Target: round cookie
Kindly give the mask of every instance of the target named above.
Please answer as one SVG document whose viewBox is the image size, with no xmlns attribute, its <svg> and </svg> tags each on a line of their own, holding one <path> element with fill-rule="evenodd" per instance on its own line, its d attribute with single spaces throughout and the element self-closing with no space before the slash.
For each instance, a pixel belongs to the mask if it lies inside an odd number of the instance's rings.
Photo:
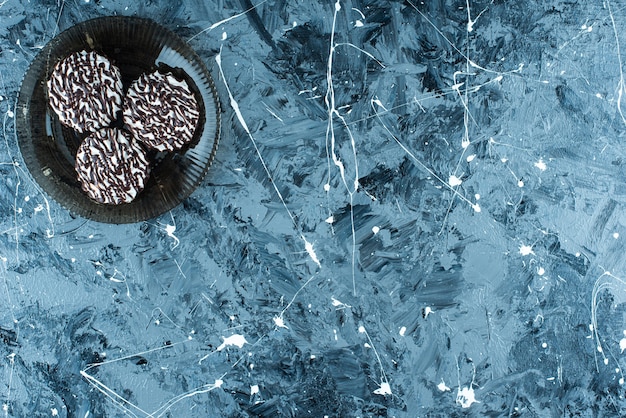
<svg viewBox="0 0 626 418">
<path fill-rule="evenodd" d="M 115 118 L 122 105 L 123 89 L 120 70 L 105 57 L 94 52 L 81 51 L 73 53 L 56 64 L 47 82 L 49 102 L 50 106 L 58 116 L 62 124 L 72 128 L 80 133 L 87 132 L 93 132 L 109 125 Z"/>
<path fill-rule="evenodd" d="M 128 90 L 124 104 L 123 117 L 127 128 L 136 138 L 147 146 L 160 151 L 172 151 L 180 149 L 192 140 L 199 118 L 199 108 L 197 100 L 185 81 L 176 79 L 171 73 L 162 74 L 158 71 L 148 74 L 143 74 L 132 84 Z"/>
<path fill-rule="evenodd" d="M 75 161 L 75 167 L 82 190 L 92 199 L 100 203 L 109 204 L 130 203 L 144 187 L 150 172 L 148 159 L 145 150 L 125 131 L 113 128 L 105 128 L 94 133 L 85 138 L 79 147 Z"/>
</svg>

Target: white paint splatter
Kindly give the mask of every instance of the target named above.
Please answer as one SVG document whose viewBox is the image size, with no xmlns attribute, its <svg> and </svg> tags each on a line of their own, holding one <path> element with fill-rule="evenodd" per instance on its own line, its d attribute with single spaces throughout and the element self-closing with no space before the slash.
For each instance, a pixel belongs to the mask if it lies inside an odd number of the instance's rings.
<svg viewBox="0 0 626 418">
<path fill-rule="evenodd" d="M 248 343 L 247 342 L 244 336 L 239 334 L 235 334 L 229 337 L 222 337 L 224 341 L 217 349 L 217 351 L 221 351 L 228 346 L 237 346 L 238 348 L 242 348 L 244 344 Z"/>
<path fill-rule="evenodd" d="M 626 348 L 626 338 L 622 338 L 619 343 L 620 349 L 622 353 Z"/>
<path fill-rule="evenodd" d="M 306 240 L 304 236 L 301 237 L 305 243 L 305 249 L 309 255 L 312 260 L 317 264 L 317 266 L 321 268 L 321 264 L 315 252 L 312 244 Z"/>
<path fill-rule="evenodd" d="M 333 307 L 334 306 L 340 308 L 351 308 L 351 306 L 342 302 L 337 299 L 333 297 L 331 297 Z"/>
<path fill-rule="evenodd" d="M 535 254 L 532 249 L 532 246 L 525 245 L 521 245 L 519 249 L 519 252 L 522 256 L 535 255 Z"/>
<path fill-rule="evenodd" d="M 455 187 L 460 185 L 462 184 L 462 180 L 458 177 L 454 175 L 451 175 L 449 178 L 448 182 L 451 187 Z"/>
<path fill-rule="evenodd" d="M 545 171 L 547 169 L 547 165 L 545 163 L 541 158 L 538 162 L 534 163 L 534 166 L 537 168 L 541 171 Z"/>
<path fill-rule="evenodd" d="M 250 388 L 250 394 L 251 396 L 259 393 L 259 386 L 257 385 L 252 385 Z"/>
<path fill-rule="evenodd" d="M 174 242 L 171 248 L 171 249 L 175 249 L 180 243 L 180 240 L 173 234 L 176 230 L 176 226 L 174 225 L 167 224 L 164 229 L 168 236 L 174 240 Z"/>
<path fill-rule="evenodd" d="M 401 336 L 405 336 L 406 331 L 406 327 L 404 326 L 402 326 L 399 331 L 399 335 Z"/>
<path fill-rule="evenodd" d="M 288 328 L 285 324 L 283 318 L 277 316 L 273 318 L 273 320 L 276 326 L 279 326 L 277 327 L 288 329 Z"/>
<path fill-rule="evenodd" d="M 392 395 L 392 392 L 390 386 L 388 382 L 382 382 L 380 386 L 381 387 L 373 391 L 374 394 L 383 395 Z"/>
<path fill-rule="evenodd" d="M 446 385 L 444 380 L 442 379 L 440 383 L 437 386 L 438 389 L 443 392 L 447 391 L 451 391 L 451 388 Z"/>
<path fill-rule="evenodd" d="M 378 226 L 375 226 L 373 227 L 372 228 L 373 235 L 374 233 L 375 235 L 379 233 L 380 232 L 380 228 Z"/>
<path fill-rule="evenodd" d="M 385 111 L 388 111 L 379 99 L 372 99 L 372 103 L 375 104 Z"/>
<path fill-rule="evenodd" d="M 460 404 L 462 408 L 468 408 L 474 403 L 480 403 L 476 400 L 475 395 L 473 388 L 469 387 L 458 388 L 456 399 L 456 403 Z"/>
</svg>

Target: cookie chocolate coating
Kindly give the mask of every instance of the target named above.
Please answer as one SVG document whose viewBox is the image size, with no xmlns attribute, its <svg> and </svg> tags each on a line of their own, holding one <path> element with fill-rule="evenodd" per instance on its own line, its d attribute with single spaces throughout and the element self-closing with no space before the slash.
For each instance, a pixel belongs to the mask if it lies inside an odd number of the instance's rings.
<svg viewBox="0 0 626 418">
<path fill-rule="evenodd" d="M 61 123 L 81 133 L 86 132 L 94 132 L 109 125 L 115 118 L 122 105 L 123 89 L 120 70 L 105 57 L 94 52 L 81 51 L 73 53 L 56 64 L 47 82 L 49 102 L 50 106 L 58 116 Z"/>
<path fill-rule="evenodd" d="M 130 87 L 125 98 L 123 114 L 126 126 L 137 139 L 149 147 L 161 151 L 172 151 L 180 149 L 192 140 L 199 118 L 199 108 L 197 100 L 185 81 L 176 79 L 171 73 L 162 74 L 158 71 L 150 74 L 142 74 Z"/>
<path fill-rule="evenodd" d="M 144 187 L 149 175 L 149 162 L 144 149 L 125 131 L 113 128 L 105 128 L 94 133 L 85 138 L 79 147 L 75 162 L 75 167 L 82 190 L 92 199 L 100 203 L 109 204 L 130 203 Z"/>
</svg>

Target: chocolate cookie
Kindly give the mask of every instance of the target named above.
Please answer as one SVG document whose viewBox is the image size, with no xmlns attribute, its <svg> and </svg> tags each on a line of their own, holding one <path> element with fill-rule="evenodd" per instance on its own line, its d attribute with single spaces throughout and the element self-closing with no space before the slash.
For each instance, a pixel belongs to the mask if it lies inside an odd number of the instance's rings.
<svg viewBox="0 0 626 418">
<path fill-rule="evenodd" d="M 70 55 L 56 64 L 47 82 L 49 103 L 51 107 L 58 116 L 61 123 L 79 132 L 94 132 L 109 125 L 115 118 L 122 105 L 123 89 L 120 70 L 105 57 L 94 52 L 80 51 Z"/>
<path fill-rule="evenodd" d="M 192 139 L 198 123 L 200 113 L 197 100 L 184 80 L 179 80 L 170 73 L 162 74 L 158 71 L 148 74 L 143 74 L 130 86 L 125 99 L 123 112 L 124 122 L 135 138 L 151 148 L 161 151 L 172 151 L 180 149 Z"/>
<path fill-rule="evenodd" d="M 149 163 L 145 151 L 138 143 L 134 141 L 129 133 L 118 129 L 106 128 L 89 135 L 79 146 L 75 161 L 75 167 L 82 190 L 92 199 L 100 203 L 109 204 L 130 203 L 144 187 L 149 175 Z"/>
</svg>

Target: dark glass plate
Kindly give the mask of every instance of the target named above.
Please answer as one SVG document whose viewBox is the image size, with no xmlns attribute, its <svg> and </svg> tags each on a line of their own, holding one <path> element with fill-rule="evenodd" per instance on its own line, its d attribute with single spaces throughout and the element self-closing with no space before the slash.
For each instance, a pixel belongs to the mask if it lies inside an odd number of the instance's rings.
<svg viewBox="0 0 626 418">
<path fill-rule="evenodd" d="M 150 219 L 171 210 L 189 196 L 201 182 L 210 167 L 218 147 L 220 124 L 220 105 L 211 76 L 201 59 L 180 37 L 151 20 L 142 18 L 114 16 L 94 19 L 76 25 L 56 36 L 42 49 L 31 64 L 23 80 L 18 100 L 16 120 L 18 142 L 23 159 L 32 176 L 45 192 L 71 212 L 86 218 L 105 223 L 131 223 Z M 143 73 L 159 69 L 172 71 L 177 77 L 185 79 L 200 104 L 200 120 L 191 143 L 178 152 L 166 153 L 151 152 L 152 170 L 145 188 L 131 203 L 117 205 L 104 205 L 91 200 L 81 189 L 74 168 L 75 155 L 79 145 L 88 133 L 80 134 L 61 124 L 57 116 L 48 104 L 46 83 L 55 64 L 70 54 L 82 50 L 94 50 L 110 59 L 121 71 L 125 91 Z M 121 114 L 112 126 L 122 127 Z"/>
</svg>

